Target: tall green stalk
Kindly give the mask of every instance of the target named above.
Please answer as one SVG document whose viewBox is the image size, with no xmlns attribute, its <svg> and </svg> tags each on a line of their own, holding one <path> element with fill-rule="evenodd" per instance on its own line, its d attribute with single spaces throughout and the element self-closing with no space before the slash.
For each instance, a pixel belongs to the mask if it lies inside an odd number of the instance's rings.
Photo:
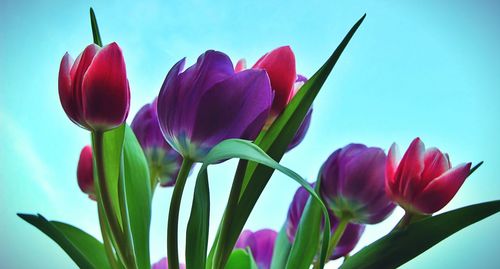
<svg viewBox="0 0 500 269">
<path fill-rule="evenodd" d="M 179 269 L 178 246 L 178 221 L 181 201 L 183 192 L 187 179 L 190 170 L 194 163 L 190 158 L 184 158 L 179 172 L 177 177 L 172 196 L 170 206 L 168 219 L 167 234 L 167 246 L 168 268 L 171 269 Z"/>
</svg>

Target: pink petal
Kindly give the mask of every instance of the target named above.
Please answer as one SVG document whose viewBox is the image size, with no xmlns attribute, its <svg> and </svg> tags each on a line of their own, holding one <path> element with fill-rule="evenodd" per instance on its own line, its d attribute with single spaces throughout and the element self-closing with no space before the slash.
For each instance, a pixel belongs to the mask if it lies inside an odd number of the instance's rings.
<svg viewBox="0 0 500 269">
<path fill-rule="evenodd" d="M 273 50 L 262 57 L 257 61 L 253 68 L 265 69 L 269 76 L 272 88 L 275 93 L 275 97 L 273 101 L 272 114 L 276 115 L 280 114 L 287 104 L 287 103 L 293 96 L 294 85 L 296 78 L 296 74 L 295 57 L 293 52 L 289 46 L 284 46 Z"/>
<path fill-rule="evenodd" d="M 454 167 L 429 183 L 425 188 L 414 200 L 414 206 L 423 213 L 431 214 L 443 208 L 455 195 L 466 179 L 470 171 L 471 163 L 467 163 Z"/>
<path fill-rule="evenodd" d="M 124 122 L 129 110 L 130 94 L 125 64 L 121 49 L 116 43 L 111 43 L 99 51 L 93 60 L 86 73 L 83 80 L 83 111 L 86 122 L 95 130 L 113 128 Z"/>
<path fill-rule="evenodd" d="M 60 65 L 58 81 L 58 88 L 60 100 L 62 106 L 65 112 L 71 120 L 75 122 L 77 117 L 77 113 L 75 105 L 75 99 L 74 101 L 73 91 L 71 87 L 71 80 L 70 71 L 74 61 L 71 56 L 66 52 L 61 61 Z"/>
<path fill-rule="evenodd" d="M 244 59 L 240 59 L 236 64 L 235 68 L 235 72 L 239 72 L 245 70 L 246 68 L 246 60 Z"/>
<path fill-rule="evenodd" d="M 424 155 L 424 161 L 425 167 L 421 177 L 422 179 L 422 189 L 430 182 L 451 168 L 449 164 L 449 160 L 439 149 L 435 148 L 427 149 Z"/>
<path fill-rule="evenodd" d="M 400 160 L 399 151 L 398 147 L 396 143 L 393 143 L 390 148 L 388 154 L 386 164 L 386 190 L 391 197 L 394 192 L 397 192 L 397 188 L 395 188 L 395 174 Z"/>
<path fill-rule="evenodd" d="M 398 188 L 398 192 L 404 199 L 408 201 L 412 201 L 420 182 L 421 174 L 424 168 L 424 155 L 425 147 L 420 138 L 414 139 L 405 153 L 398 166 L 395 176 L 395 184 Z"/>
</svg>

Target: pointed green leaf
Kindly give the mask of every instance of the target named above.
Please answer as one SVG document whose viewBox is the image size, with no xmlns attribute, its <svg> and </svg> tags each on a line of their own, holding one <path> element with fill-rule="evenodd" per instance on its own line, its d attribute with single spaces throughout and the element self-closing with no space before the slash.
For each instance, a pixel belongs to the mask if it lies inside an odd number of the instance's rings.
<svg viewBox="0 0 500 269">
<path fill-rule="evenodd" d="M 149 235 L 151 216 L 151 192 L 149 180 L 149 173 L 147 161 L 142 149 L 131 128 L 127 125 L 125 128 L 125 134 L 123 150 L 123 174 L 120 178 L 120 182 L 124 187 L 120 189 L 121 195 L 126 199 L 122 202 L 123 222 L 128 234 L 132 241 L 136 261 L 139 268 L 148 268 L 150 265 L 149 240 Z"/>
<path fill-rule="evenodd" d="M 403 229 L 394 231 L 364 248 L 354 255 L 348 258 L 341 267 L 343 269 L 357 269 L 396 268 L 424 252 L 446 238 L 466 227 L 492 215 L 500 211 L 500 200 L 488 202 L 468 206 L 418 221 Z"/>
<path fill-rule="evenodd" d="M 246 251 L 242 249 L 235 249 L 231 254 L 229 258 L 228 262 L 225 267 L 225 269 L 258 269 L 258 268 L 252 256 Z"/>
<path fill-rule="evenodd" d="M 101 47 L 103 46 L 96 18 L 93 8 L 90 8 L 91 27 L 92 27 L 93 39 L 95 44 Z"/>
<path fill-rule="evenodd" d="M 18 214 L 22 219 L 31 224 L 47 235 L 60 246 L 77 265 L 81 268 L 110 268 L 103 244 L 93 237 L 85 232 L 73 226 L 60 222 L 46 220 L 42 215 Z"/>
</svg>

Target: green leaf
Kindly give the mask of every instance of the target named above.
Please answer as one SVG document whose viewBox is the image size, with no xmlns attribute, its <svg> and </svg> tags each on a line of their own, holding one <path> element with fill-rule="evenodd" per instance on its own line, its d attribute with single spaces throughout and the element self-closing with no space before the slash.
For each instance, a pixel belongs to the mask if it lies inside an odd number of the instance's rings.
<svg viewBox="0 0 500 269">
<path fill-rule="evenodd" d="M 120 194 L 125 198 L 122 203 L 123 221 L 127 233 L 131 238 L 136 261 L 139 268 L 150 268 L 149 235 L 151 216 L 151 192 L 149 180 L 149 173 L 147 161 L 142 149 L 131 128 L 127 125 L 125 128 L 125 134 L 123 150 L 123 174 L 120 178 L 120 186 L 124 186 L 120 190 Z"/>
<path fill-rule="evenodd" d="M 328 240 L 320 241 L 321 235 L 321 222 L 322 218 L 321 213 L 321 209 L 317 203 L 313 203 L 310 196 L 309 197 L 300 221 L 290 253 L 285 267 L 290 269 L 303 268 L 309 268 L 312 263 L 317 253 L 318 247 L 322 242 L 327 248 Z M 319 181 L 317 181 L 316 188 L 317 192 L 319 189 Z"/>
<path fill-rule="evenodd" d="M 348 258 L 341 267 L 343 269 L 394 268 L 398 267 L 402 265 L 448 237 L 466 227 L 492 215 L 500 211 L 500 200 L 488 202 L 468 206 L 418 221 L 410 225 L 406 228 L 394 231 L 364 248 L 354 255 Z"/>
<path fill-rule="evenodd" d="M 281 159 L 317 95 L 344 50 L 365 17 L 364 14 L 351 29 L 330 57 L 320 69 L 304 84 L 278 119 L 273 123 L 268 131 L 260 134 L 255 143 L 274 159 L 279 162 Z M 233 220 L 231 233 L 227 242 L 223 242 L 227 245 L 224 255 L 228 255 L 228 252 L 235 243 L 257 201 L 272 175 L 274 170 L 265 166 L 249 163 L 247 168 L 243 186 L 240 197 L 237 213 Z M 323 258 L 326 254 L 322 253 Z"/>
<path fill-rule="evenodd" d="M 209 186 L 208 181 L 208 174 L 206 169 L 201 169 L 198 174 L 195 187 L 192 207 L 186 233 L 186 268 L 205 268 L 208 237 L 209 218 L 210 208 Z"/>
<path fill-rule="evenodd" d="M 276 239 L 272 258 L 271 269 L 281 269 L 285 268 L 288 257 L 292 246 L 288 239 L 286 232 L 286 223 L 285 223 L 278 234 L 277 238 Z"/>
<path fill-rule="evenodd" d="M 105 252 L 104 245 L 92 236 L 77 228 L 61 222 L 46 220 L 42 215 L 18 214 L 19 217 L 31 224 L 47 235 L 61 247 L 80 268 L 110 268 Z"/>
<path fill-rule="evenodd" d="M 101 47 L 103 46 L 99 31 L 99 30 L 95 14 L 93 8 L 90 8 L 91 27 L 92 27 L 93 39 L 95 44 Z"/>
<path fill-rule="evenodd" d="M 229 258 L 228 262 L 225 267 L 225 269 L 258 269 L 258 268 L 252 256 L 246 251 L 242 249 L 235 249 L 231 254 Z"/>
<path fill-rule="evenodd" d="M 311 186 L 299 175 L 293 171 L 279 164 L 270 157 L 257 146 L 249 141 L 238 139 L 228 139 L 215 146 L 207 155 L 199 172 L 196 185 L 203 184 L 208 180 L 208 174 L 206 171 L 209 164 L 216 164 L 223 160 L 235 158 L 256 162 L 278 170 L 296 181 L 304 187 L 318 203 L 323 212 L 326 222 L 325 227 L 330 227 L 327 210 L 320 198 Z M 209 204 L 208 195 L 203 195 L 199 193 L 195 193 L 195 198 L 200 200 L 193 204 L 193 208 L 190 219 L 200 219 L 203 212 L 207 210 L 205 205 Z M 206 267 L 201 260 L 206 256 L 207 236 L 200 236 L 196 242 L 202 246 L 197 248 L 205 250 L 205 253 L 191 253 L 190 256 L 199 260 L 194 264 L 201 264 L 200 268 Z M 208 229 L 209 225 L 208 214 L 203 214 L 204 219 L 200 221 L 201 225 L 194 223 L 190 223 L 190 228 L 197 227 L 199 235 L 208 235 Z M 324 229 L 324 237 L 329 239 L 329 229 Z M 188 237 L 191 232 L 196 235 L 196 231 L 188 231 Z M 192 251 L 189 248 L 187 250 Z M 192 216 L 195 215 L 201 216 Z"/>
</svg>

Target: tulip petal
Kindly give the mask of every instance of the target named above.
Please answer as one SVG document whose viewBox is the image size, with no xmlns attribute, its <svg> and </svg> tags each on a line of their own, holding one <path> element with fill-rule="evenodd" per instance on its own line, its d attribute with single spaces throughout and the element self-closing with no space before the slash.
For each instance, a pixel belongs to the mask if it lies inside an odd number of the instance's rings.
<svg viewBox="0 0 500 269">
<path fill-rule="evenodd" d="M 287 152 L 294 148 L 301 143 L 305 136 L 309 128 L 311 121 L 313 108 L 311 107 L 307 113 L 304 119 L 298 129 L 295 135 L 290 143 L 287 148 Z"/>
<path fill-rule="evenodd" d="M 269 80 L 265 71 L 261 70 L 250 70 L 240 72 L 229 78 L 215 85 L 202 96 L 200 101 L 192 134 L 192 140 L 206 144 L 206 146 L 211 147 L 225 139 L 233 138 L 254 139 L 264 124 L 271 104 L 271 92 Z"/>
<path fill-rule="evenodd" d="M 246 69 L 246 61 L 245 59 L 241 59 L 236 63 L 235 68 L 235 72 L 240 72 Z"/>
<path fill-rule="evenodd" d="M 424 157 L 425 147 L 419 137 L 413 140 L 408 149 L 405 153 L 398 166 L 395 177 L 396 178 L 395 185 L 398 189 L 398 194 L 402 196 L 406 199 L 410 201 L 412 200 L 419 186 L 422 172 L 424 169 Z"/>
<path fill-rule="evenodd" d="M 425 151 L 424 158 L 425 167 L 421 177 L 422 181 L 422 189 L 430 182 L 445 172 L 450 169 L 449 162 L 448 158 L 437 148 L 430 148 Z"/>
<path fill-rule="evenodd" d="M 471 163 L 459 165 L 449 170 L 429 183 L 418 196 L 414 199 L 414 206 L 420 211 L 427 214 L 431 214 L 438 211 L 450 202 L 464 182 L 470 171 Z"/>
<path fill-rule="evenodd" d="M 71 120 L 77 124 L 80 124 L 76 120 L 78 117 L 78 113 L 76 110 L 76 106 L 72 87 L 70 71 L 74 61 L 71 56 L 66 52 L 61 61 L 60 65 L 58 81 L 58 86 L 60 101 L 63 108 L 65 112 Z"/>
<path fill-rule="evenodd" d="M 93 167 L 93 161 L 92 148 L 87 145 L 81 151 L 78 163 L 77 170 L 77 181 L 80 188 L 83 192 L 91 196 L 95 194 L 94 186 Z"/>
<path fill-rule="evenodd" d="M 284 46 L 273 50 L 260 58 L 255 64 L 253 68 L 265 69 L 267 72 L 271 81 L 271 86 L 275 93 L 275 97 L 273 101 L 272 114 L 279 115 L 286 106 L 293 95 L 294 84 L 296 79 L 296 74 L 295 57 L 293 52 L 289 46 Z"/>
<path fill-rule="evenodd" d="M 386 165 L 386 191 L 389 196 L 394 196 L 394 194 L 398 192 L 397 186 L 396 185 L 395 174 L 400 161 L 399 151 L 398 147 L 396 143 L 393 143 L 390 148 L 388 153 Z"/>
<path fill-rule="evenodd" d="M 114 128 L 124 122 L 128 114 L 130 98 L 130 92 L 126 72 L 125 64 L 121 49 L 116 43 L 111 43 L 99 51 L 94 58 L 83 78 L 82 91 L 83 114 L 87 122 L 94 130 Z"/>
</svg>

